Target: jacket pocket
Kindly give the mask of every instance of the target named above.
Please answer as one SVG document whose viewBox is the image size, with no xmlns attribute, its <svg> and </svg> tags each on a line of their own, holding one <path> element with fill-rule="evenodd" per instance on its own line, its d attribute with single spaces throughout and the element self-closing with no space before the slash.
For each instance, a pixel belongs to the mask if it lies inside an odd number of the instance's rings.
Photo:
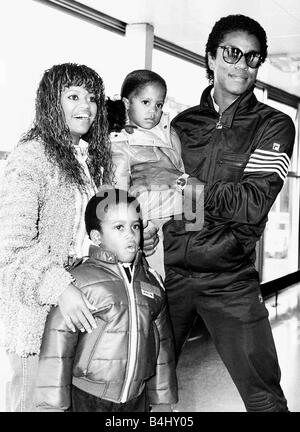
<svg viewBox="0 0 300 432">
<path fill-rule="evenodd" d="M 243 247 L 234 235 L 229 227 L 225 225 L 220 225 L 205 232 L 192 234 L 186 256 L 186 261 L 187 265 L 192 271 L 203 272 L 212 272 L 227 271 L 233 269 L 241 264 L 245 259 L 245 255 Z"/>
<path fill-rule="evenodd" d="M 157 359 L 159 354 L 160 344 L 160 340 L 159 333 L 157 327 L 155 323 L 153 323 L 154 334 L 155 344 L 155 358 Z"/>
<path fill-rule="evenodd" d="M 221 180 L 235 182 L 235 183 L 239 181 L 243 174 L 244 169 L 246 166 L 250 156 L 249 154 L 239 154 L 227 152 L 223 152 L 217 160 L 216 165 L 216 176 L 215 180 Z"/>
<path fill-rule="evenodd" d="M 93 358 L 96 347 L 97 347 L 106 327 L 106 323 L 100 320 L 97 320 L 98 327 L 90 333 L 84 333 L 80 334 L 76 351 L 76 355 L 74 361 L 73 375 L 77 377 L 87 376 L 89 373 L 89 368 L 91 361 Z"/>
<path fill-rule="evenodd" d="M 158 331 L 156 325 L 153 321 L 151 324 L 150 322 L 149 333 L 147 339 L 143 341 L 143 348 L 142 350 L 145 354 L 141 360 L 139 360 L 140 365 L 139 369 L 139 373 L 143 380 L 149 379 L 151 377 L 155 374 L 156 366 L 156 362 L 159 354 L 160 342 Z"/>
</svg>

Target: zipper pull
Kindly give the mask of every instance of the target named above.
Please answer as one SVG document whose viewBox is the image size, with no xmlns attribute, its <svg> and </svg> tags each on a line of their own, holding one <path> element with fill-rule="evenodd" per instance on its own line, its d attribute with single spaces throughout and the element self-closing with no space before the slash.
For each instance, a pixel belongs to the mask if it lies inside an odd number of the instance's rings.
<svg viewBox="0 0 300 432">
<path fill-rule="evenodd" d="M 222 113 L 219 117 L 219 119 L 217 123 L 216 124 L 216 129 L 222 129 L 222 126 L 223 128 L 221 121 L 222 117 Z"/>
</svg>

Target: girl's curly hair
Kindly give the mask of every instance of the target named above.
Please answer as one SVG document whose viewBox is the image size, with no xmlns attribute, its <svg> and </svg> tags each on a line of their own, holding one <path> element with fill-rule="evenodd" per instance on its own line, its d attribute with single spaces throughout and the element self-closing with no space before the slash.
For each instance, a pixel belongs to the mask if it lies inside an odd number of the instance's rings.
<svg viewBox="0 0 300 432">
<path fill-rule="evenodd" d="M 214 78 L 213 71 L 210 69 L 208 61 L 208 53 L 210 53 L 213 58 L 215 58 L 218 46 L 222 43 L 227 34 L 236 31 L 242 31 L 255 36 L 258 40 L 260 44 L 260 53 L 262 57 L 262 63 L 264 62 L 267 56 L 267 38 L 266 33 L 262 26 L 258 22 L 251 18 L 240 14 L 230 15 L 223 17 L 218 21 L 215 24 L 208 38 L 206 46 L 205 60 L 206 64 L 206 74 L 209 81 L 213 84 Z"/>
<path fill-rule="evenodd" d="M 87 91 L 94 93 L 97 106 L 97 113 L 94 121 L 88 132 L 82 137 L 88 144 L 88 158 L 87 162 L 93 179 L 97 187 L 102 183 L 110 184 L 112 179 L 112 166 L 110 144 L 108 136 L 107 116 L 103 81 L 99 75 L 92 69 L 86 66 L 73 63 L 58 64 L 45 71 L 39 85 L 36 96 L 35 117 L 32 128 L 22 138 L 21 142 L 26 142 L 32 140 L 40 140 L 45 147 L 46 154 L 50 161 L 56 163 L 68 179 L 84 188 L 85 180 L 85 175 L 79 162 L 77 161 L 70 131 L 66 123 L 61 104 L 61 94 L 64 89 L 73 86 L 83 86 Z"/>
</svg>

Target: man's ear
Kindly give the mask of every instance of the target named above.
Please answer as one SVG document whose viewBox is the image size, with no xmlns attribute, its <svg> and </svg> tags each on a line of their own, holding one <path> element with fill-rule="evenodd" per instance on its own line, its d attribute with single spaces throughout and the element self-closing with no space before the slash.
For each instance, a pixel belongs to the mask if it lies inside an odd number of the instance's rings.
<svg viewBox="0 0 300 432">
<path fill-rule="evenodd" d="M 129 108 L 129 104 L 130 106 L 129 100 L 127 98 L 123 97 L 122 100 L 125 106 L 126 110 L 130 109 Z"/>
<path fill-rule="evenodd" d="M 99 231 L 95 229 L 91 230 L 90 234 L 90 238 L 94 244 L 96 244 L 98 247 L 101 243 L 101 235 L 100 231 Z"/>
<path fill-rule="evenodd" d="M 212 56 L 211 53 L 208 53 L 208 65 L 211 70 L 214 71 L 215 67 L 215 57 Z"/>
</svg>

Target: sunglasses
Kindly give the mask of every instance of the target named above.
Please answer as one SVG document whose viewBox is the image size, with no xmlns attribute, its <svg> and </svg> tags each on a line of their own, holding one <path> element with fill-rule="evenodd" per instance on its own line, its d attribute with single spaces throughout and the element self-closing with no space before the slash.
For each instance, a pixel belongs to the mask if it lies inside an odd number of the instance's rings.
<svg viewBox="0 0 300 432">
<path fill-rule="evenodd" d="M 218 47 L 223 49 L 223 58 L 225 62 L 231 64 L 237 64 L 244 55 L 246 63 L 250 68 L 257 68 L 261 65 L 263 58 L 261 54 L 255 51 L 247 52 L 249 53 L 244 53 L 238 48 L 231 46 L 220 46 Z"/>
</svg>

